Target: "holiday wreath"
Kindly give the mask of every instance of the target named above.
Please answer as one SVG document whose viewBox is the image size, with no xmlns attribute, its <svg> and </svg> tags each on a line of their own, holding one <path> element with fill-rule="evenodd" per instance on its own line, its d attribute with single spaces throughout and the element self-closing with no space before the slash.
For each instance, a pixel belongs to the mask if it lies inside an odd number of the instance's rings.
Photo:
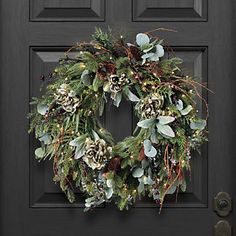
<svg viewBox="0 0 236 236">
<path fill-rule="evenodd" d="M 57 67 L 49 77 L 42 76 L 42 80 L 49 80 L 44 95 L 40 98 L 33 98 L 32 104 L 35 105 L 30 114 L 30 132 L 34 131 L 37 139 L 41 142 L 41 146 L 35 150 L 37 160 L 53 159 L 54 181 L 60 183 L 60 187 L 66 194 L 70 202 L 75 202 L 74 189 L 78 188 L 85 196 L 85 210 L 91 209 L 105 202 L 114 201 L 120 210 L 128 209 L 129 205 L 133 205 L 137 198 L 144 196 L 152 197 L 162 207 L 165 195 L 186 190 L 185 174 L 190 170 L 191 151 L 197 149 L 206 139 L 206 119 L 199 118 L 196 107 L 197 96 L 207 107 L 206 100 L 199 94 L 198 87 L 205 87 L 190 76 L 186 76 L 181 69 L 181 59 L 173 56 L 170 48 L 165 45 L 165 41 L 153 36 L 153 31 L 137 34 L 135 44 L 125 43 L 122 36 L 118 39 L 113 39 L 110 30 L 106 33 L 97 28 L 91 42 L 78 43 L 67 51 Z M 133 135 L 119 142 L 115 143 L 110 133 L 100 124 L 99 117 L 103 115 L 104 106 L 108 100 L 112 100 L 114 105 L 118 107 L 123 97 L 134 104 L 134 110 L 139 121 Z M 75 57 L 70 55 L 72 51 L 77 52 Z M 166 50 L 167 57 L 163 57 Z"/>
</svg>

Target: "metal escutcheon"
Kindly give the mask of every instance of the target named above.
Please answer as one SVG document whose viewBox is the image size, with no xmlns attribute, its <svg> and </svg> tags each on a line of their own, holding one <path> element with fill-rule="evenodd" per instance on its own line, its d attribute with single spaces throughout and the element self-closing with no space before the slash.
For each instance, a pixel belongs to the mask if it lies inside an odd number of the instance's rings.
<svg viewBox="0 0 236 236">
<path fill-rule="evenodd" d="M 214 199 L 214 209 L 219 216 L 221 217 L 225 217 L 229 215 L 232 210 L 232 200 L 229 194 L 225 192 L 219 192 Z"/>
<path fill-rule="evenodd" d="M 218 222 L 217 223 L 214 227 L 214 236 L 232 236 L 232 228 L 228 221 L 222 220 Z"/>
</svg>

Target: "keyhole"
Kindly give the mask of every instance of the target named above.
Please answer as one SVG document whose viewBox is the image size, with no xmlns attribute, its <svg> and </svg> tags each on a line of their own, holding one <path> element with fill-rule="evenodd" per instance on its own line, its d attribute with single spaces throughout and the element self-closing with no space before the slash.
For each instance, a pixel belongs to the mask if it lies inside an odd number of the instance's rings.
<svg viewBox="0 0 236 236">
<path fill-rule="evenodd" d="M 218 203 L 219 208 L 222 209 L 226 208 L 228 205 L 228 201 L 227 201 L 223 199 L 221 200 L 219 200 Z"/>
</svg>

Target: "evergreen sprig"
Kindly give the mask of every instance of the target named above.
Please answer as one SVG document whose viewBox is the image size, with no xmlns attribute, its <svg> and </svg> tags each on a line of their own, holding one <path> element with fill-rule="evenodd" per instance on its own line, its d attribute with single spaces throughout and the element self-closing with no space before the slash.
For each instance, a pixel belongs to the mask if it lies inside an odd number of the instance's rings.
<svg viewBox="0 0 236 236">
<path fill-rule="evenodd" d="M 182 60 L 175 57 L 164 59 L 164 52 L 163 41 L 152 39 L 146 34 L 141 33 L 136 36 L 136 43 L 125 43 L 122 39 L 114 40 L 111 31 L 104 32 L 98 27 L 93 36 L 93 41 L 88 43 L 78 43 L 68 51 L 78 52 L 74 58 L 69 52 L 59 60 L 59 65 L 55 68 L 50 77 L 50 81 L 43 89 L 43 97 L 31 99 L 32 109 L 29 115 L 30 123 L 29 132 L 34 132 L 41 145 L 35 152 L 35 156 L 39 161 L 49 159 L 53 161 L 54 181 L 58 183 L 67 196 L 70 202 L 74 202 L 76 198 L 74 191 L 78 189 L 83 192 L 86 198 L 85 203 L 85 210 L 91 209 L 105 202 L 115 202 L 120 210 L 126 209 L 135 203 L 136 199 L 145 196 L 152 197 L 161 207 L 166 195 L 175 193 L 180 189 L 185 192 L 186 188 L 185 172 L 190 170 L 191 151 L 199 148 L 202 143 L 207 140 L 206 120 L 198 116 L 196 105 L 196 98 L 206 102 L 199 94 L 198 87 L 205 87 L 188 75 L 184 75 L 181 66 Z M 139 120 L 133 136 L 127 137 L 119 143 L 115 143 L 111 133 L 103 127 L 101 120 L 107 102 L 111 100 L 118 108 L 122 99 L 126 99 L 134 104 L 134 113 Z"/>
</svg>

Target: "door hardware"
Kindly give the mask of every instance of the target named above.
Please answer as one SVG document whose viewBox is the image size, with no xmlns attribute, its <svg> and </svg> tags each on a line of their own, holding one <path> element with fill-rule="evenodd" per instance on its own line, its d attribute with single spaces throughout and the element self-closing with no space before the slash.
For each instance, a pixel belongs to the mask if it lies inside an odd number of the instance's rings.
<svg viewBox="0 0 236 236">
<path fill-rule="evenodd" d="M 232 236 L 232 228 L 228 221 L 222 220 L 220 220 L 214 227 L 214 236 Z"/>
<path fill-rule="evenodd" d="M 221 217 L 225 217 L 229 215 L 232 210 L 232 200 L 229 194 L 225 192 L 219 192 L 214 199 L 214 209 L 219 216 Z"/>
</svg>

